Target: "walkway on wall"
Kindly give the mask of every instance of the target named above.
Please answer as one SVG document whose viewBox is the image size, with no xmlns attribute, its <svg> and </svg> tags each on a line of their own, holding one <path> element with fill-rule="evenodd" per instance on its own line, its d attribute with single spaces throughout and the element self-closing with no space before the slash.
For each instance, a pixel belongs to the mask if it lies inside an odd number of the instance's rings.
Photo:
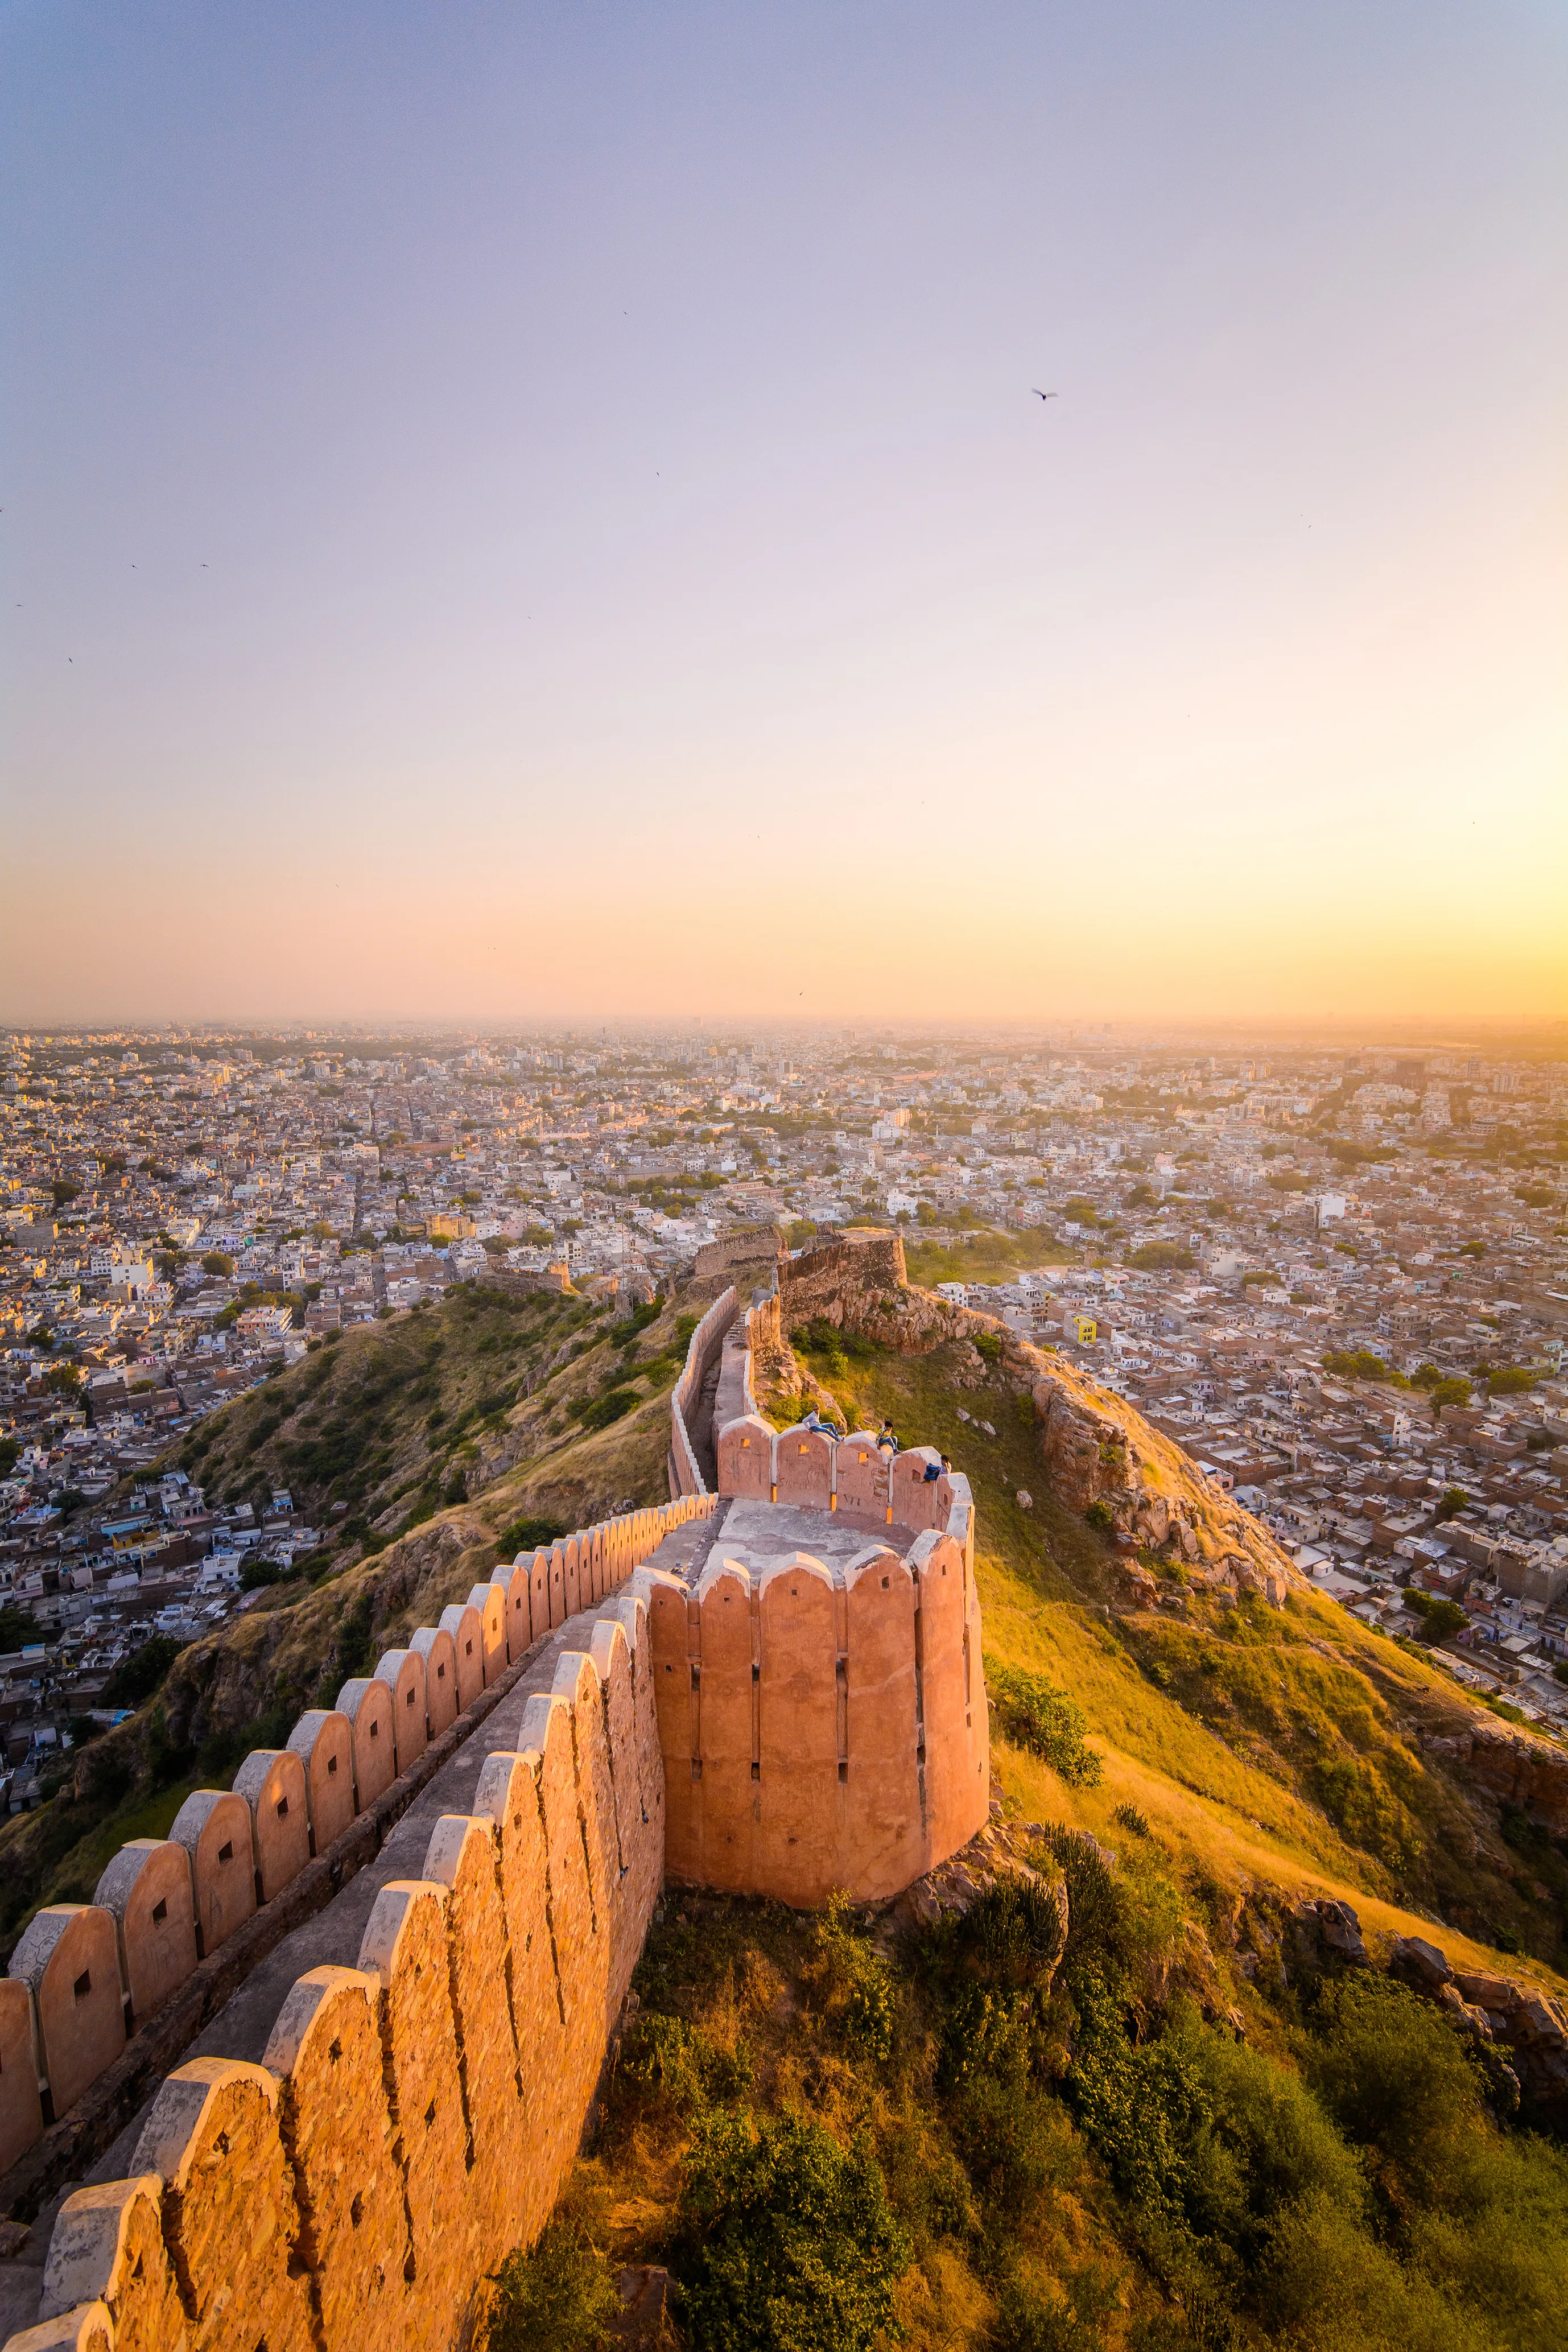
<svg viewBox="0 0 1568 2352">
<path fill-rule="evenodd" d="M 595 1624 L 612 1609 L 623 1588 L 605 1602 L 569 1619 L 531 1652 L 515 1684 L 462 1746 L 439 1768 L 391 1832 L 377 1855 L 327 1905 L 273 1948 L 184 2052 L 182 2061 L 211 2056 L 260 2063 L 280 2009 L 299 1976 L 321 1964 L 357 1968 L 362 1940 L 377 1893 L 392 1880 L 423 1878 L 431 1832 L 443 1814 L 471 1814 L 480 1770 L 490 1753 L 516 1750 L 524 1710 L 531 1695 L 550 1692 L 562 1653 L 587 1650 Z M 152 2096 L 81 2179 L 70 2182 L 39 2212 L 26 2246 L 13 2261 L 0 2263 L 0 2340 L 37 2321 L 45 2260 L 59 2207 L 72 2189 L 130 2177 L 140 2135 L 153 2102 Z M 710 1534 L 710 1522 L 696 1519 L 675 1529 L 650 1556 L 647 1565 L 683 1569 L 698 1541 Z M 497 2245 L 495 2260 L 509 2250 Z"/>
<path fill-rule="evenodd" d="M 693 1452 L 705 1484 L 710 1493 L 717 1490 L 717 1476 L 715 1441 L 715 1404 L 721 1368 L 721 1356 L 717 1351 L 707 1368 L 688 1420 L 688 1429 Z"/>
</svg>

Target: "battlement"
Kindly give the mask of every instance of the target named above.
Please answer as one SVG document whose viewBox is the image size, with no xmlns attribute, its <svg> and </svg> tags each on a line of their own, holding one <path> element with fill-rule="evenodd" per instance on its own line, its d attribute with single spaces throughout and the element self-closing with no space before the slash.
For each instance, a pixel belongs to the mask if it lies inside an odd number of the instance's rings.
<svg viewBox="0 0 1568 2352">
<path fill-rule="evenodd" d="M 329 2302 L 331 2269 L 367 2263 L 361 2295 L 396 2281 L 375 2346 L 446 2337 L 495 2252 L 543 2223 L 571 2158 L 663 1874 L 663 1778 L 654 1706 L 646 1594 L 626 1582 L 664 1539 L 716 1507 L 697 1497 L 637 1511 L 516 1559 L 339 1693 L 339 1706 L 307 1713 L 283 1749 L 250 1752 L 230 1789 L 188 1796 L 167 1839 L 135 1839 L 107 1865 L 94 1900 L 37 1911 L 0 1983 L 0 2131 L 11 2183 L 51 2113 L 68 2141 L 75 2108 L 104 2072 L 133 2062 L 136 2033 L 163 2048 L 193 1977 L 213 1969 L 258 1913 L 339 1854 L 347 1885 L 377 1851 L 371 1831 L 401 1818 L 434 1759 L 522 1674 L 544 1640 L 578 1617 L 589 1645 L 557 1657 L 552 1684 L 521 1705 L 515 1751 L 486 1757 L 469 1807 L 435 1822 L 418 1878 L 384 1884 L 343 1966 L 300 1977 L 258 2063 L 198 2058 L 173 2070 L 141 2126 L 132 2179 L 89 2190 L 91 2226 L 68 2199 L 45 2271 L 45 2313 L 106 2297 L 121 2332 L 177 2273 L 198 2304 L 248 2278 L 267 2343 L 310 2343 L 306 2287 Z M 409 2195 L 409 2165 L 428 2163 L 428 2142 L 401 2139 L 397 2118 L 422 2116 L 434 2095 L 457 2165 L 440 2189 L 456 2237 L 441 2251 L 405 2236 L 384 2266 L 384 2240 L 426 2210 Z M 352 2122 L 365 2148 L 378 2219 L 368 2242 L 310 2169 L 312 2136 L 337 2130 L 333 2116 Z M 279 2188 L 267 2231 L 252 2236 L 240 2179 Z M 490 2157 L 476 2184 L 481 2100 L 495 2111 Z M 297 2011 L 332 2021 L 290 2041 L 283 2023 Z M 226 2136 L 237 2172 L 213 2164 L 211 2136 Z M 354 2055 L 323 2072 L 321 2037 Z M 323 1874 L 319 1896 L 333 1911 L 348 1900 Z M 300 2244 L 315 2245 L 315 2287 L 300 2273 Z M 143 2260 L 147 2230 L 164 2250 L 153 2275 Z M 405 2177 L 377 2180 L 400 2144 Z M 347 2319 L 323 2340 L 361 2346 Z M 199 2198 L 181 2182 L 194 2163 L 205 2182 Z M 309 2088 L 290 2071 L 303 2050 Z M 150 2326 L 146 2344 L 180 2340 Z"/>
<path fill-rule="evenodd" d="M 897 1531 L 901 1543 L 869 1541 L 840 1522 L 784 1505 L 733 1504 L 706 1562 L 692 1582 L 651 1569 L 647 1578 L 655 1694 L 667 1800 L 666 1866 L 668 1876 L 816 1907 L 840 1887 L 860 1900 L 891 1897 L 962 1846 L 984 1824 L 989 1806 L 988 1743 L 977 1597 L 965 1551 L 947 1533 Z"/>
</svg>

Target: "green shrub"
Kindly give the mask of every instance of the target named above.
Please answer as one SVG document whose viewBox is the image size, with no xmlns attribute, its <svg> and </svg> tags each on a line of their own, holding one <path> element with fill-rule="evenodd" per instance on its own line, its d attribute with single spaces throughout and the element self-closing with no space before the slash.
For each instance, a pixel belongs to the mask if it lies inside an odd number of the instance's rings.
<svg viewBox="0 0 1568 2352">
<path fill-rule="evenodd" d="M 1064 1943 L 1067 1907 L 1048 1858 L 1041 1858 L 1041 1876 L 1005 1876 L 983 1892 L 962 1916 L 948 1916 L 927 1930 L 922 1949 L 924 1969 L 942 2013 L 940 2072 L 945 2084 L 960 2084 L 985 2075 L 1005 2083 L 1040 2066 L 1047 2050 L 1047 2003 Z"/>
<path fill-rule="evenodd" d="M 109 1708 L 137 1708 L 146 1702 L 162 1685 L 175 1658 L 185 1645 L 169 1636 L 155 1636 L 139 1647 L 109 1675 L 99 1704 Z"/>
<path fill-rule="evenodd" d="M 1323 1369 L 1334 1377 L 1406 1387 L 1412 1385 L 1373 1351 L 1364 1349 L 1356 1350 L 1331 1350 L 1321 1359 Z"/>
<path fill-rule="evenodd" d="M 1071 1787 L 1092 1787 L 1100 1782 L 1103 1769 L 1100 1756 L 1085 1741 L 1087 1718 L 1079 1705 L 1044 1678 L 986 1657 L 985 1675 L 995 1726 L 1005 1738 L 1042 1759 Z"/>
<path fill-rule="evenodd" d="M 878 2063 L 891 2053 L 898 1995 L 893 1973 L 887 1960 L 856 1927 L 847 1896 L 836 1890 L 816 1928 L 814 1956 L 806 1973 L 820 2004 L 849 2053 L 858 2058 Z"/>
<path fill-rule="evenodd" d="M 751 2054 L 742 2042 L 731 2051 L 719 2045 L 700 2028 L 694 2028 L 679 2018 L 647 2011 L 637 2018 L 624 2042 L 620 2066 L 626 2085 L 640 2104 L 663 2104 L 683 2118 L 699 2114 L 712 2103 L 732 2101 L 744 2091 L 752 2080 Z"/>
<path fill-rule="evenodd" d="M 567 1532 L 562 1521 L 547 1516 L 520 1517 L 503 1529 L 496 1539 L 498 1556 L 503 1561 L 510 1561 L 520 1553 L 546 1548 Z"/>
<path fill-rule="evenodd" d="M 1114 1528 L 1114 1514 L 1110 1504 L 1102 1498 L 1097 1498 L 1087 1507 L 1084 1515 L 1085 1523 L 1101 1533 L 1110 1533 Z"/>
<path fill-rule="evenodd" d="M 1467 1612 L 1458 1602 L 1430 1594 L 1419 1588 L 1405 1588 L 1403 1596 L 1408 1607 L 1423 1620 L 1421 1640 L 1435 1644 L 1468 1623 Z"/>
<path fill-rule="evenodd" d="M 1234 2215 L 1241 2196 L 1234 2161 L 1212 2138 L 1212 2105 L 1192 2052 L 1173 2037 L 1136 2045 L 1126 2037 L 1121 2001 L 1110 1979 L 1096 1969 L 1079 1969 L 1074 1988 L 1079 2027 L 1067 2087 L 1081 2128 L 1141 2218 L 1161 2234 L 1185 2233 L 1194 2224 L 1223 2227 Z"/>
<path fill-rule="evenodd" d="M 840 1371 L 847 1370 L 849 1361 L 867 1361 L 877 1352 L 871 1342 L 818 1316 L 791 1332 L 792 1344 L 805 1352 L 824 1356 Z"/>
<path fill-rule="evenodd" d="M 1349 2138 L 1368 2151 L 1375 2179 L 1396 2209 L 1413 2196 L 1424 2202 L 1441 2197 L 1485 2133 L 1484 2080 L 1455 2031 L 1434 2006 L 1387 1979 L 1360 1972 L 1324 1986 L 1303 2053 L 1308 2077 L 1328 2112 Z"/>
<path fill-rule="evenodd" d="M 1136 1268 L 1147 1271 L 1172 1271 L 1190 1269 L 1196 1264 L 1193 1254 L 1184 1246 L 1170 1242 L 1153 1242 L 1143 1245 L 1130 1255 L 1128 1263 Z"/>
<path fill-rule="evenodd" d="M 910 2243 L 888 2200 L 883 2177 L 865 2134 L 846 2150 L 816 2121 L 790 2109 L 770 2118 L 720 2109 L 705 2117 L 687 2156 L 681 2209 L 686 2247 L 682 2306 L 692 2352 L 866 2352 L 892 2324 L 892 2288 L 910 2259 Z"/>
<path fill-rule="evenodd" d="M 248 1558 L 241 1569 L 238 1586 L 243 1592 L 269 1588 L 292 1580 L 303 1575 L 304 1570 L 287 1568 L 277 1562 Z"/>
<path fill-rule="evenodd" d="M 985 1361 L 992 1363 L 999 1362 L 1003 1354 L 1003 1341 L 997 1334 L 983 1330 L 975 1336 L 973 1343 L 977 1351 Z"/>
<path fill-rule="evenodd" d="M 373 1603 L 369 1594 L 362 1594 L 344 1612 L 340 1622 L 333 1651 L 333 1671 L 327 1678 L 334 1688 L 342 1681 L 356 1676 L 370 1662 L 373 1651 Z"/>
<path fill-rule="evenodd" d="M 631 1387 L 617 1386 L 610 1389 L 576 1414 L 585 1430 L 595 1431 L 605 1429 L 636 1409 L 643 1401 L 638 1392 Z"/>
<path fill-rule="evenodd" d="M 1203 2093 L 1214 2133 L 1234 2156 L 1239 2192 L 1229 2233 L 1248 2257 L 1259 2248 L 1271 2216 L 1289 2202 L 1323 2198 L 1338 2210 L 1359 2218 L 1364 2207 L 1364 2184 L 1358 2161 L 1305 2083 L 1261 2053 L 1203 2025 L 1188 2008 L 1174 2020 L 1170 2037 L 1180 2046 Z"/>
<path fill-rule="evenodd" d="M 1016 2213 L 1036 2201 L 1072 2164 L 1070 2129 L 1059 2105 L 1022 2072 L 1004 2076 L 983 2072 L 959 2084 L 950 2100 L 948 2117 L 954 2140 L 969 2175 L 992 2205 Z"/>
<path fill-rule="evenodd" d="M 1097 2288 L 1087 2273 L 1074 2277 L 1070 2292 L 1058 2285 L 1058 2293 L 1047 2298 L 1016 2278 L 1007 2280 L 997 2294 L 997 2316 L 992 2338 L 996 2352 L 1101 2352 L 1105 2340 L 1100 2322 L 1115 2299 L 1115 2289 Z"/>
<path fill-rule="evenodd" d="M 1002 2085 L 1024 2079 L 1036 2055 L 1037 2040 L 1034 2005 L 1019 1995 L 978 1984 L 964 1984 L 953 1995 L 946 2016 L 941 2074 L 944 2084 L 958 2084 L 983 2077 Z"/>
<path fill-rule="evenodd" d="M 975 1900 L 952 1931 L 952 1958 L 958 1969 L 973 1981 L 1006 1992 L 1033 1993 L 1047 1989 L 1064 1949 L 1064 1909 L 1057 1890 L 1037 1878 L 1009 1876 L 998 1880 Z"/>
<path fill-rule="evenodd" d="M 43 1639 L 42 1631 L 30 1611 L 12 1601 L 0 1602 L 0 1652 L 12 1653 L 37 1643 Z M 120 1700 L 117 1704 L 135 1704 L 132 1701 Z"/>
<path fill-rule="evenodd" d="M 1067 1888 L 1068 1927 L 1064 1960 L 1070 1972 L 1089 1958 L 1110 1954 L 1119 1959 L 1123 1957 L 1123 1895 L 1103 1849 L 1087 1833 L 1053 1825 L 1047 1827 L 1043 1842 L 1047 1851 L 1062 1870 Z"/>
<path fill-rule="evenodd" d="M 1411 2273 L 1363 2228 L 1354 2211 L 1337 2209 L 1325 2198 L 1285 2207 L 1272 2222 L 1254 2279 L 1256 2298 L 1264 2317 L 1279 2334 L 1268 2340 L 1302 2347 L 1306 2352 L 1496 2352 L 1501 2339 L 1485 2323 L 1458 2310 L 1420 2273 Z"/>
<path fill-rule="evenodd" d="M 488 2318 L 484 2352 L 599 2352 L 610 2340 L 612 2325 L 620 2315 L 620 2301 L 605 2265 L 581 2230 L 563 2220 L 552 2220 L 531 2252 L 515 2249 L 494 2275 L 496 2293 Z"/>
</svg>

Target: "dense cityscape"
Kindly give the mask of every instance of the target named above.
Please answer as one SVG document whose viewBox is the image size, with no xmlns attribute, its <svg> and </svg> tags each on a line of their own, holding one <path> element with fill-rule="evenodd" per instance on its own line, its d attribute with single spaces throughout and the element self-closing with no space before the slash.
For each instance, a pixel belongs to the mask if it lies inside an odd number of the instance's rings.
<svg viewBox="0 0 1568 2352">
<path fill-rule="evenodd" d="M 26 1806 L 81 1718 L 116 1719 L 102 1696 L 117 1664 L 155 1633 L 186 1641 L 248 1601 L 255 1580 L 322 1541 L 284 1491 L 258 1508 L 161 1466 L 195 1422 L 351 1324 L 396 1316 L 464 1281 L 573 1291 L 632 1309 L 734 1227 L 773 1221 L 794 1249 L 854 1223 L 900 1225 L 914 1276 L 999 1316 L 1129 1398 L 1277 1533 L 1330 1595 L 1396 1638 L 1424 1637 L 1461 1682 L 1537 1721 L 1568 1717 L 1568 1391 L 1561 1362 L 1568 1305 L 1563 1152 L 1568 1131 L 1568 1065 L 1526 1054 L 1201 1050 L 1077 1032 L 1035 1039 L 590 1034 L 555 1037 L 248 1035 L 171 1031 L 7 1036 L 1 1066 L 0 1318 L 5 1343 L 0 1408 L 0 1565 L 8 1802 Z"/>
</svg>

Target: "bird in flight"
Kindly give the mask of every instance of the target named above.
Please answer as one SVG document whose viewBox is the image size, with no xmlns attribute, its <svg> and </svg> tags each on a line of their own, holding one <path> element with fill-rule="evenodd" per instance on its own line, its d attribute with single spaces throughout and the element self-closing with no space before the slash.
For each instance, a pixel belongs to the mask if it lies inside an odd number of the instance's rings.
<svg viewBox="0 0 1568 2352">
<path fill-rule="evenodd" d="M 1037 396 L 1046 401 L 1053 397 L 1059 397 L 1058 394 L 1055 391 L 1047 392 L 1041 391 L 1037 388 L 1032 388 Z"/>
</svg>

